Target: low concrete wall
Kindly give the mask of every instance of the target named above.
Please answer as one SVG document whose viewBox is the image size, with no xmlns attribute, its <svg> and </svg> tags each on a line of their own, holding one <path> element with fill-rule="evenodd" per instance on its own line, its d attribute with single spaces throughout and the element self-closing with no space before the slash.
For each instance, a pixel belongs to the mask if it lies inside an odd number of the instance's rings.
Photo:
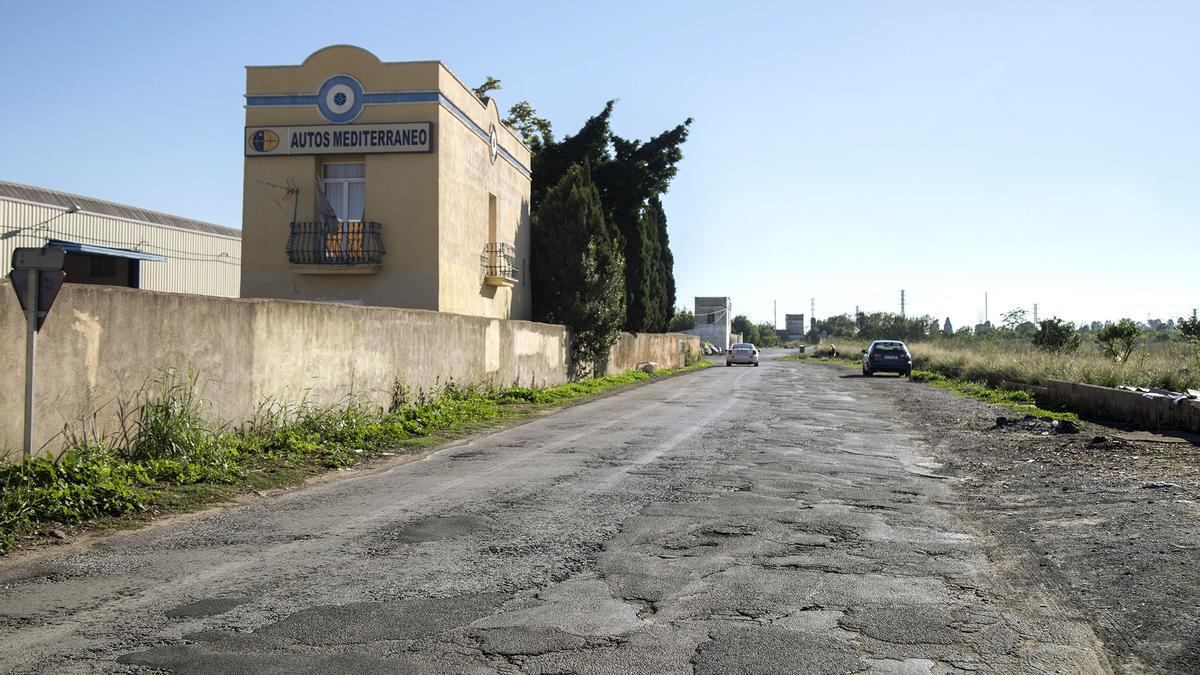
<svg viewBox="0 0 1200 675">
<path fill-rule="evenodd" d="M 212 404 L 212 417 L 235 424 L 250 418 L 263 400 L 334 402 L 353 392 L 386 406 L 397 378 L 414 389 L 430 389 L 446 382 L 515 384 L 545 386 L 565 383 L 568 371 L 567 332 L 563 326 L 455 315 L 436 312 L 297 301 L 228 299 L 97 286 L 65 285 L 38 337 L 36 439 L 50 450 L 61 448 L 63 426 L 105 433 L 116 428 L 119 404 L 135 401 L 138 392 L 168 368 L 191 369 L 198 373 L 202 397 Z M 0 371 L 9 373 L 8 385 L 0 389 L 0 455 L 20 453 L 23 418 L 24 318 L 7 281 L 0 284 Z"/>
<path fill-rule="evenodd" d="M 262 401 L 332 403 L 354 393 L 386 406 L 397 379 L 414 389 L 428 390 L 449 382 L 549 387 L 566 382 L 570 371 L 567 330 L 563 326 L 450 314 L 430 311 L 265 299 L 233 299 L 70 284 L 63 287 L 38 339 L 36 415 L 36 440 L 47 452 L 61 449 L 64 427 L 104 435 L 117 429 L 120 405 L 133 403 L 141 390 L 171 368 L 197 372 L 201 396 L 211 404 L 210 416 L 233 425 L 251 418 Z M 9 283 L 0 280 L 0 372 L 9 373 L 7 385 L 0 388 L 0 456 L 20 453 L 23 423 L 24 319 Z M 608 373 L 627 370 L 644 361 L 656 361 L 663 367 L 683 366 L 687 337 L 676 334 L 624 335 L 614 347 Z"/>
<path fill-rule="evenodd" d="M 695 356 L 700 355 L 700 337 L 679 333 L 669 333 L 659 334 L 643 333 L 637 334 L 621 333 L 620 338 L 612 347 L 606 373 L 625 372 L 647 362 L 657 363 L 659 368 L 678 368 L 686 365 L 688 350 Z"/>
<path fill-rule="evenodd" d="M 1095 418 L 1133 424 L 1150 429 L 1174 429 L 1200 433 L 1200 401 L 1184 400 L 1176 404 L 1167 399 L 1159 397 L 1147 398 L 1140 393 L 1092 385 L 1053 380 L 1048 382 L 1044 397 L 1051 403 L 1060 405 Z"/>
</svg>

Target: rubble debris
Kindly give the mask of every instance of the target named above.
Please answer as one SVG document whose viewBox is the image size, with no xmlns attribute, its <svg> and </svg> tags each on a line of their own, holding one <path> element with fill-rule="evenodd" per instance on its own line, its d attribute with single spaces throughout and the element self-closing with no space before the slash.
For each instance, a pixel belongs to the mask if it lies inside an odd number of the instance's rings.
<svg viewBox="0 0 1200 675">
<path fill-rule="evenodd" d="M 1200 392 L 1189 389 L 1184 392 L 1177 392 L 1156 387 L 1152 387 L 1148 388 L 1123 385 L 1119 389 L 1133 392 L 1141 394 L 1144 398 L 1151 399 L 1169 399 L 1175 406 L 1186 400 L 1191 400 L 1200 399 Z"/>
<path fill-rule="evenodd" d="M 1055 420 L 1052 424 L 1054 431 L 1059 434 L 1076 434 L 1080 432 L 1080 427 L 1075 422 L 1068 420 Z"/>
</svg>

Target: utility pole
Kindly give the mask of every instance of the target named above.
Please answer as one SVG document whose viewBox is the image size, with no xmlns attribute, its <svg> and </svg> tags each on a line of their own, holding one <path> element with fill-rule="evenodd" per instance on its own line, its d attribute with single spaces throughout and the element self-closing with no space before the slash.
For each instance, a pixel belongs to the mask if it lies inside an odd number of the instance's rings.
<svg viewBox="0 0 1200 675">
<path fill-rule="evenodd" d="M 902 318 L 904 318 L 906 314 L 906 310 L 905 306 L 906 302 L 905 294 L 905 290 L 901 288 L 900 295 L 900 313 Z"/>
<path fill-rule="evenodd" d="M 989 293 L 985 292 L 985 301 L 984 322 L 985 324 L 989 323 L 988 304 L 988 294 Z"/>
<path fill-rule="evenodd" d="M 811 319 L 815 321 L 815 298 L 810 298 L 810 315 Z"/>
<path fill-rule="evenodd" d="M 1033 323 L 1038 324 L 1038 304 L 1034 302 L 1033 307 Z"/>
<path fill-rule="evenodd" d="M 777 329 L 777 300 L 773 300 L 773 328 Z"/>
</svg>

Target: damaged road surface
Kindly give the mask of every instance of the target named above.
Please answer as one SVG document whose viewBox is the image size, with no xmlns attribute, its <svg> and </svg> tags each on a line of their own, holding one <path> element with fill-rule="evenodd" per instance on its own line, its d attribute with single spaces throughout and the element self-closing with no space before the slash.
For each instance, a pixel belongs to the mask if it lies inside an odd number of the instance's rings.
<svg viewBox="0 0 1200 675">
<path fill-rule="evenodd" d="M 760 369 L 715 368 L 658 382 L 570 408 L 416 461 L 45 554 L 0 562 L 0 671 L 58 672 L 170 670 L 177 672 L 525 672 L 788 673 L 1105 672 L 1110 668 L 1094 630 L 1035 578 L 1019 578 L 1011 561 L 961 506 L 956 480 L 944 475 L 920 436 L 896 417 L 886 400 L 841 370 L 764 359 Z"/>
</svg>

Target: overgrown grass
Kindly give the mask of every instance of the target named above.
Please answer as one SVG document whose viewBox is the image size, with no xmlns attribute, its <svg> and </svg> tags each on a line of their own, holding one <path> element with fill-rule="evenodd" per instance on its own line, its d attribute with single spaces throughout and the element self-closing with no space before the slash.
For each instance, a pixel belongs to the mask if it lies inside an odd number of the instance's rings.
<svg viewBox="0 0 1200 675">
<path fill-rule="evenodd" d="M 110 438 L 74 438 L 59 457 L 39 457 L 26 464 L 0 462 L 0 556 L 11 550 L 18 536 L 30 535 L 50 525 L 83 523 L 140 513 L 160 514 L 196 508 L 247 491 L 292 485 L 323 471 L 348 467 L 387 453 L 411 451 L 451 434 L 535 413 L 541 409 L 562 405 L 626 385 L 710 366 L 705 360 L 680 369 L 610 375 L 546 388 L 447 385 L 415 396 L 398 381 L 387 409 L 369 404 L 363 397 L 351 397 L 331 405 L 263 403 L 255 417 L 235 430 L 211 424 L 206 403 L 200 399 L 194 373 L 169 372 L 147 389 L 121 430 Z"/>
<path fill-rule="evenodd" d="M 1024 390 L 1016 389 L 1009 390 L 993 388 L 984 383 L 951 379 L 937 373 L 924 370 L 914 370 L 911 379 L 916 382 L 922 382 L 969 397 L 978 399 L 992 404 L 1007 407 L 1023 414 L 1027 414 L 1055 419 L 1063 419 L 1078 422 L 1080 418 L 1074 412 L 1046 409 L 1039 406 L 1034 394 Z"/>
<path fill-rule="evenodd" d="M 1007 383 L 1043 387 L 1052 379 L 1111 387 L 1129 386 L 1158 387 L 1178 391 L 1189 388 L 1200 389 L 1200 347 L 1176 342 L 1165 343 L 1145 342 L 1140 344 L 1126 363 L 1107 356 L 1096 346 L 1086 344 L 1073 353 L 1056 353 L 1044 351 L 1025 341 L 967 342 L 945 340 L 941 341 L 908 343 L 915 368 L 933 372 L 953 379 L 985 383 L 996 389 Z M 857 358 L 868 342 L 838 341 L 838 348 L 841 354 Z M 818 352 L 829 349 L 824 343 L 816 348 Z"/>
</svg>

